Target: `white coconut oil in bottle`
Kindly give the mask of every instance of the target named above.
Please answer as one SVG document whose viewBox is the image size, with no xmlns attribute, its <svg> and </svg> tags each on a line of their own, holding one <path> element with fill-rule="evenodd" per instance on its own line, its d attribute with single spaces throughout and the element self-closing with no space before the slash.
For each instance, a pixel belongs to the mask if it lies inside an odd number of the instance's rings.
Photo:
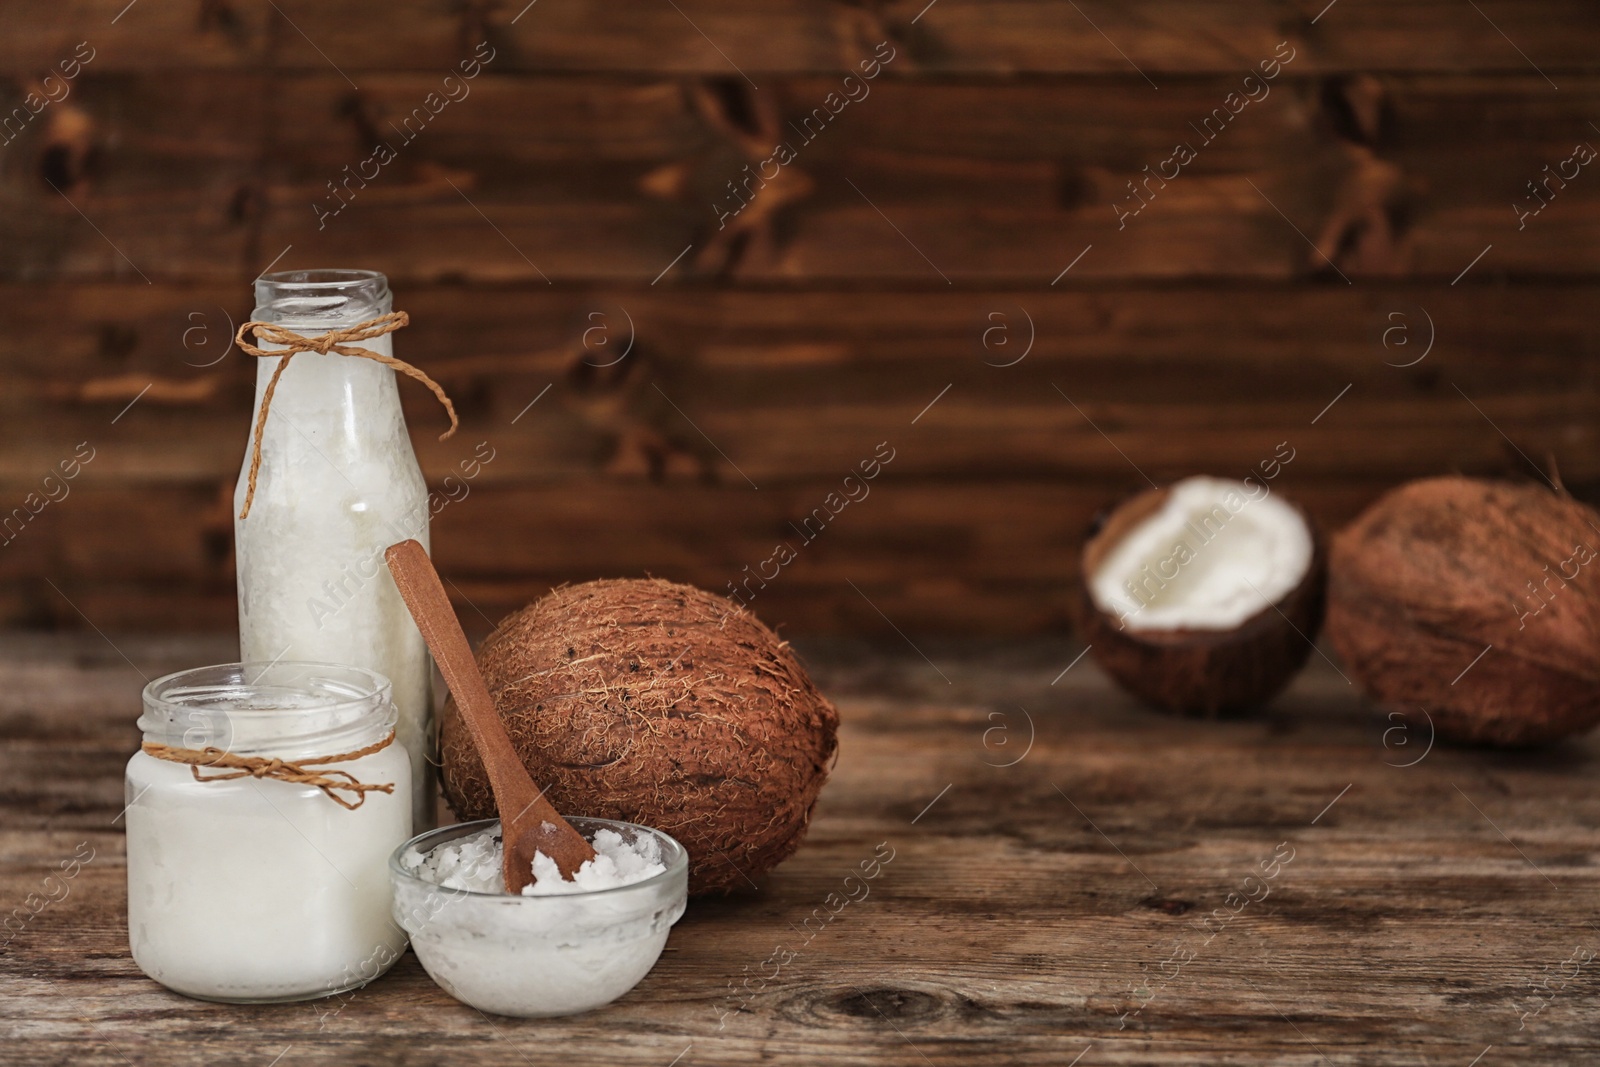
<svg viewBox="0 0 1600 1067">
<path fill-rule="evenodd" d="M 261 440 L 261 459 L 248 515 L 242 518 L 252 466 L 249 447 L 234 498 L 241 655 L 244 662 L 313 661 L 367 668 L 391 680 L 398 715 L 397 736 L 411 757 L 413 826 L 418 831 L 434 825 L 435 737 L 429 652 L 386 568 L 384 549 L 410 537 L 429 547 L 427 488 L 407 433 L 394 370 L 371 359 L 303 351 L 294 356 L 274 391 Z M 254 318 L 311 338 L 390 313 L 391 295 L 384 275 L 372 271 L 316 270 L 269 274 L 257 279 Z M 253 441 L 263 395 L 280 360 L 258 357 L 256 408 L 249 441 Z M 384 355 L 392 355 L 391 333 L 353 343 Z"/>
</svg>

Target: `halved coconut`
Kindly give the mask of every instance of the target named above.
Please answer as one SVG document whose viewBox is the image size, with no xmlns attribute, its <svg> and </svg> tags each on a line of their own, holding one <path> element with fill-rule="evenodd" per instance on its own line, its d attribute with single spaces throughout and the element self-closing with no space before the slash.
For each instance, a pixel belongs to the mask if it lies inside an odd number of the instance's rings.
<svg viewBox="0 0 1600 1067">
<path fill-rule="evenodd" d="M 1308 659 L 1323 616 L 1327 566 L 1319 535 L 1306 515 L 1263 483 L 1195 477 L 1139 494 L 1116 508 L 1082 547 L 1082 622 L 1093 656 L 1110 675 L 1131 692 L 1166 710 L 1204 714 L 1259 705 L 1277 694 Z"/>
</svg>

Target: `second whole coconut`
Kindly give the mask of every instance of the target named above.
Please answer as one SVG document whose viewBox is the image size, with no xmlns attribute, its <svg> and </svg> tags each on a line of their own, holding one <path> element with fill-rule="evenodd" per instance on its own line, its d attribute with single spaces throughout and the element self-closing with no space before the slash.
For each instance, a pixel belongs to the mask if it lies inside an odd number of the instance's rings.
<svg viewBox="0 0 1600 1067">
<path fill-rule="evenodd" d="M 1600 722 L 1600 513 L 1544 486 L 1445 476 L 1411 483 L 1385 494 L 1333 540 L 1327 634 L 1352 675 L 1372 697 L 1386 704 L 1426 710 L 1440 738 L 1507 745 L 1534 745 L 1588 729 Z"/>
<path fill-rule="evenodd" d="M 656 579 L 595 581 L 561 588 L 503 620 L 481 646 L 476 658 L 511 740 L 535 780 L 562 813 L 624 820 L 657 828 L 680 840 L 690 855 L 690 892 L 744 889 L 797 848 L 836 753 L 837 711 L 814 685 L 788 645 L 755 617 L 723 597 L 697 588 Z M 454 704 L 447 701 L 441 725 L 442 779 L 447 800 L 461 819 L 492 818 L 496 810 L 486 773 Z"/>
</svg>

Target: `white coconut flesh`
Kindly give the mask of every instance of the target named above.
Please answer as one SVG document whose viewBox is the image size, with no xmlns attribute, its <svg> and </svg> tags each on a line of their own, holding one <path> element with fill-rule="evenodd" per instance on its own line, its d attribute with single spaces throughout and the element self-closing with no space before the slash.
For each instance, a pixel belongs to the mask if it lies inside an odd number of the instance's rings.
<svg viewBox="0 0 1600 1067">
<path fill-rule="evenodd" d="M 1265 483 L 1196 477 L 1174 483 L 1160 508 L 1124 533 L 1105 555 L 1089 582 L 1090 595 L 1099 610 L 1119 618 L 1127 629 L 1138 631 L 1231 631 L 1294 591 L 1308 575 L 1314 552 L 1312 534 L 1300 512 L 1273 496 Z"/>
</svg>

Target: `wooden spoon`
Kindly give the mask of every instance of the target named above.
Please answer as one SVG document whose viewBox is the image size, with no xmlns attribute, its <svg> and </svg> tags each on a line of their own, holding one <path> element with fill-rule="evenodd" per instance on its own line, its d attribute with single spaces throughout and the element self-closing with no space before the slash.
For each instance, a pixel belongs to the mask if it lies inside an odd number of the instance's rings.
<svg viewBox="0 0 1600 1067">
<path fill-rule="evenodd" d="M 393 579 L 444 676 L 489 777 L 501 822 L 506 892 L 519 895 L 524 887 L 533 883 L 532 864 L 536 851 L 553 858 L 563 880 L 572 881 L 580 865 L 596 856 L 595 850 L 548 802 L 513 747 L 437 573 L 424 549 L 415 539 L 389 546 L 385 554 Z"/>
</svg>

